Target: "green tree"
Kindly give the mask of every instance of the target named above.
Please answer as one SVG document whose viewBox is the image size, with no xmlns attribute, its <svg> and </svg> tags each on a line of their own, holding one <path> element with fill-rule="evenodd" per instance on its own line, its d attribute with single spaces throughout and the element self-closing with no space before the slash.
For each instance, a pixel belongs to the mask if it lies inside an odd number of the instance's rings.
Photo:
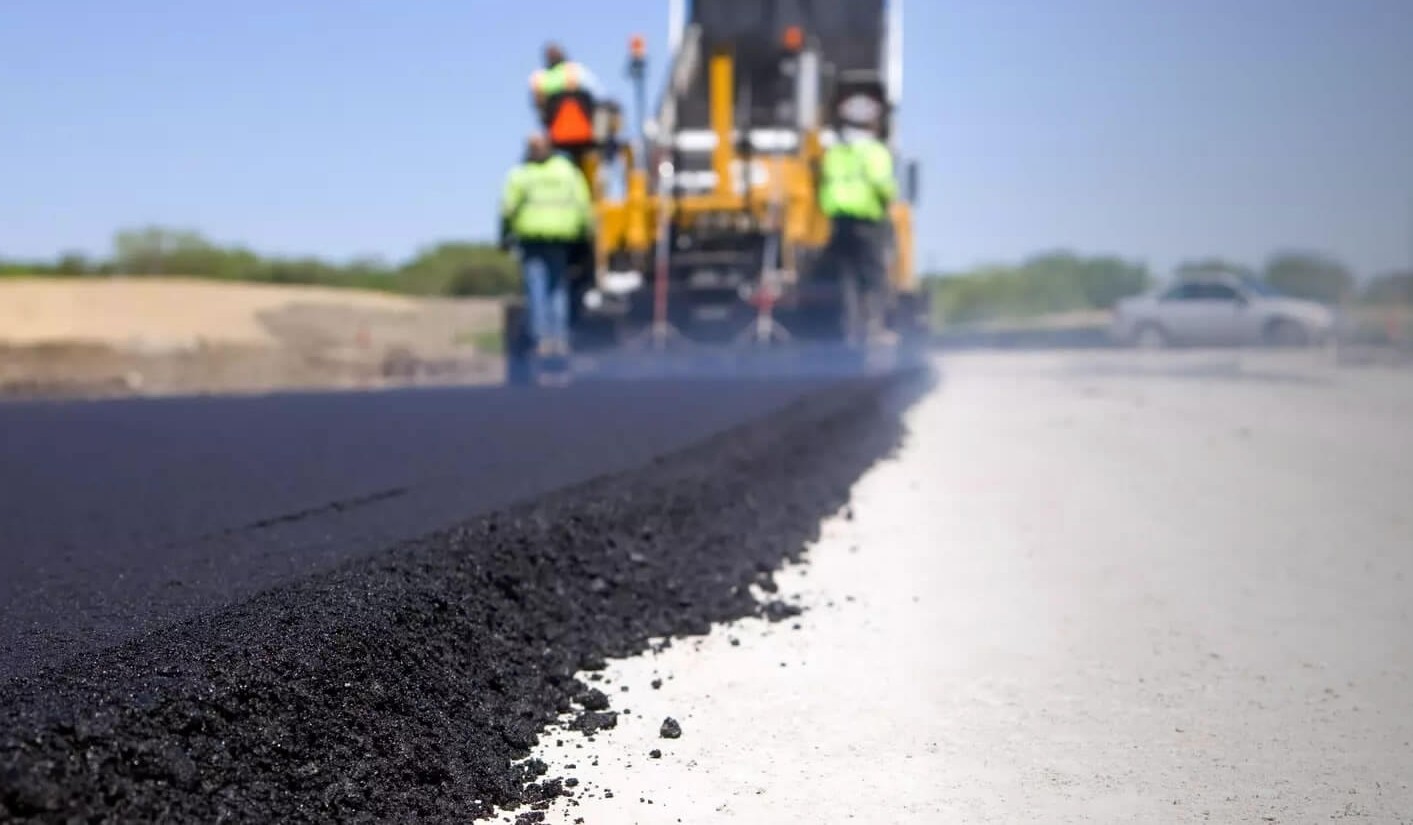
<svg viewBox="0 0 1413 825">
<path fill-rule="evenodd" d="M 94 269 L 94 265 L 83 253 L 70 251 L 62 254 L 54 266 L 54 270 L 56 274 L 75 276 L 90 274 Z"/>
<path fill-rule="evenodd" d="M 0 276 L 26 276 L 52 274 L 55 265 L 49 263 L 0 258 Z"/>
<path fill-rule="evenodd" d="M 114 268 L 122 274 L 151 275 L 168 274 L 189 275 L 212 274 L 191 270 L 193 263 L 198 269 L 209 268 L 213 247 L 197 233 L 187 230 L 177 230 L 152 226 L 139 229 L 124 230 L 117 233 L 114 240 Z"/>
<path fill-rule="evenodd" d="M 1371 280 L 1363 293 L 1364 300 L 1373 303 L 1386 305 L 1393 304 L 1413 305 L 1413 269 L 1409 271 L 1386 273 Z"/>
<path fill-rule="evenodd" d="M 1253 278 L 1257 275 L 1252 268 L 1245 265 L 1214 257 L 1205 258 L 1186 261 L 1178 265 L 1174 272 L 1174 277 L 1180 280 L 1192 278 L 1212 277 L 1224 275 L 1242 278 Z"/>
<path fill-rule="evenodd" d="M 398 271 L 397 277 L 402 291 L 424 295 L 489 296 L 509 294 L 518 289 L 519 275 L 513 258 L 492 245 L 462 242 L 444 242 L 424 249 Z"/>
<path fill-rule="evenodd" d="M 1087 257 L 1064 251 L 1053 251 L 1031 257 L 1018 266 L 992 265 L 930 279 L 935 316 L 943 323 L 963 323 L 1004 319 L 1017 319 L 1070 311 L 1110 308 L 1118 299 L 1144 291 L 1152 280 L 1146 266 L 1108 256 Z"/>
<path fill-rule="evenodd" d="M 1151 276 L 1146 266 L 1111 256 L 1084 257 L 1065 251 L 1054 251 L 1031 257 L 1022 266 L 1022 270 L 1035 280 L 1063 284 L 1064 301 L 1073 305 L 1066 309 L 1110 309 L 1119 299 L 1140 293 L 1148 287 L 1151 281 Z"/>
<path fill-rule="evenodd" d="M 1329 257 L 1314 253 L 1300 252 L 1284 252 L 1273 256 L 1267 263 L 1264 272 L 1264 280 L 1273 287 L 1289 295 L 1331 304 L 1338 303 L 1354 289 L 1355 279 L 1346 267 Z"/>
</svg>

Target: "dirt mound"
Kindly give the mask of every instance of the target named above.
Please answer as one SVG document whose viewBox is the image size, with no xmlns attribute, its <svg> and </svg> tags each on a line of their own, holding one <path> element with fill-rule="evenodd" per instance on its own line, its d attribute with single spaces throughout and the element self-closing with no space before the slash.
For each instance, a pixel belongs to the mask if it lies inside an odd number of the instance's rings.
<svg viewBox="0 0 1413 825">
<path fill-rule="evenodd" d="M 140 278 L 8 279 L 0 282 L 0 396 L 56 397 L 255 391 L 301 388 L 367 387 L 425 379 L 452 383 L 496 381 L 499 366 L 487 346 L 499 330 L 499 304 L 485 299 L 424 299 L 348 289 L 144 277 Z"/>
<path fill-rule="evenodd" d="M 370 309 L 399 313 L 415 312 L 419 302 L 393 295 L 331 288 L 223 282 L 153 277 L 70 279 L 19 279 L 0 281 L 0 341 L 13 345 L 88 343 L 120 348 L 191 347 L 199 343 L 276 346 L 279 340 L 259 321 L 260 314 L 301 304 Z"/>
</svg>

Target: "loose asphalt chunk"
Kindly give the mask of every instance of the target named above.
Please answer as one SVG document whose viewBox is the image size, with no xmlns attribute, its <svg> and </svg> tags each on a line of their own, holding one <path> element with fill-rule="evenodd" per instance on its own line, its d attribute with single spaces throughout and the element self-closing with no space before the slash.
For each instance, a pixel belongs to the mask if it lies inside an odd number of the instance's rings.
<svg viewBox="0 0 1413 825">
<path fill-rule="evenodd" d="M 901 408 L 927 386 L 925 373 L 849 379 L 768 416 L 642 468 L 595 481 L 410 542 L 98 654 L 85 661 L 0 684 L 0 820 L 57 822 L 204 821 L 466 821 L 528 807 L 519 819 L 529 822 L 564 786 L 528 755 L 542 733 L 589 691 L 575 671 L 646 650 L 653 640 L 704 632 L 713 623 L 769 612 L 750 592 L 761 571 L 799 557 L 825 517 L 846 503 L 851 482 L 901 440 Z M 612 727 L 614 712 L 584 708 L 584 726 Z"/>
<path fill-rule="evenodd" d="M 580 693 L 575 700 L 587 710 L 592 711 L 599 711 L 606 710 L 610 704 L 607 696 L 600 690 L 592 688 Z"/>
</svg>

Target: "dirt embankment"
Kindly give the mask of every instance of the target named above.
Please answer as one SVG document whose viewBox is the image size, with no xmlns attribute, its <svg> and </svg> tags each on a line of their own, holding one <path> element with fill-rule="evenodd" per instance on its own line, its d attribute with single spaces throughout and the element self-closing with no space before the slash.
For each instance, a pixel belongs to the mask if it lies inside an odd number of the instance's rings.
<svg viewBox="0 0 1413 825">
<path fill-rule="evenodd" d="M 485 299 L 422 299 L 344 289 L 142 277 L 90 279 L 16 279 L 0 282 L 0 397 L 88 396 L 261 391 L 306 388 L 364 387 L 421 381 L 475 383 L 498 380 L 500 367 L 493 350 L 499 323 L 498 304 Z"/>
</svg>

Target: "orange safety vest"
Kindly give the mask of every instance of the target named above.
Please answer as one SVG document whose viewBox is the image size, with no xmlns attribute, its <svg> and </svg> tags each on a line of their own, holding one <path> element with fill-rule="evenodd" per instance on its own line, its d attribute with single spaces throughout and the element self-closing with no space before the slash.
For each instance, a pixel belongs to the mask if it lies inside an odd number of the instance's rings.
<svg viewBox="0 0 1413 825">
<path fill-rule="evenodd" d="M 579 91 L 579 68 L 577 64 L 567 61 L 547 70 L 538 70 L 531 76 L 531 86 L 537 102 L 543 107 L 549 99 L 559 96 L 553 111 L 546 113 L 548 135 L 552 144 L 573 146 L 593 142 L 594 130 L 591 118 L 580 96 L 575 93 Z"/>
</svg>

